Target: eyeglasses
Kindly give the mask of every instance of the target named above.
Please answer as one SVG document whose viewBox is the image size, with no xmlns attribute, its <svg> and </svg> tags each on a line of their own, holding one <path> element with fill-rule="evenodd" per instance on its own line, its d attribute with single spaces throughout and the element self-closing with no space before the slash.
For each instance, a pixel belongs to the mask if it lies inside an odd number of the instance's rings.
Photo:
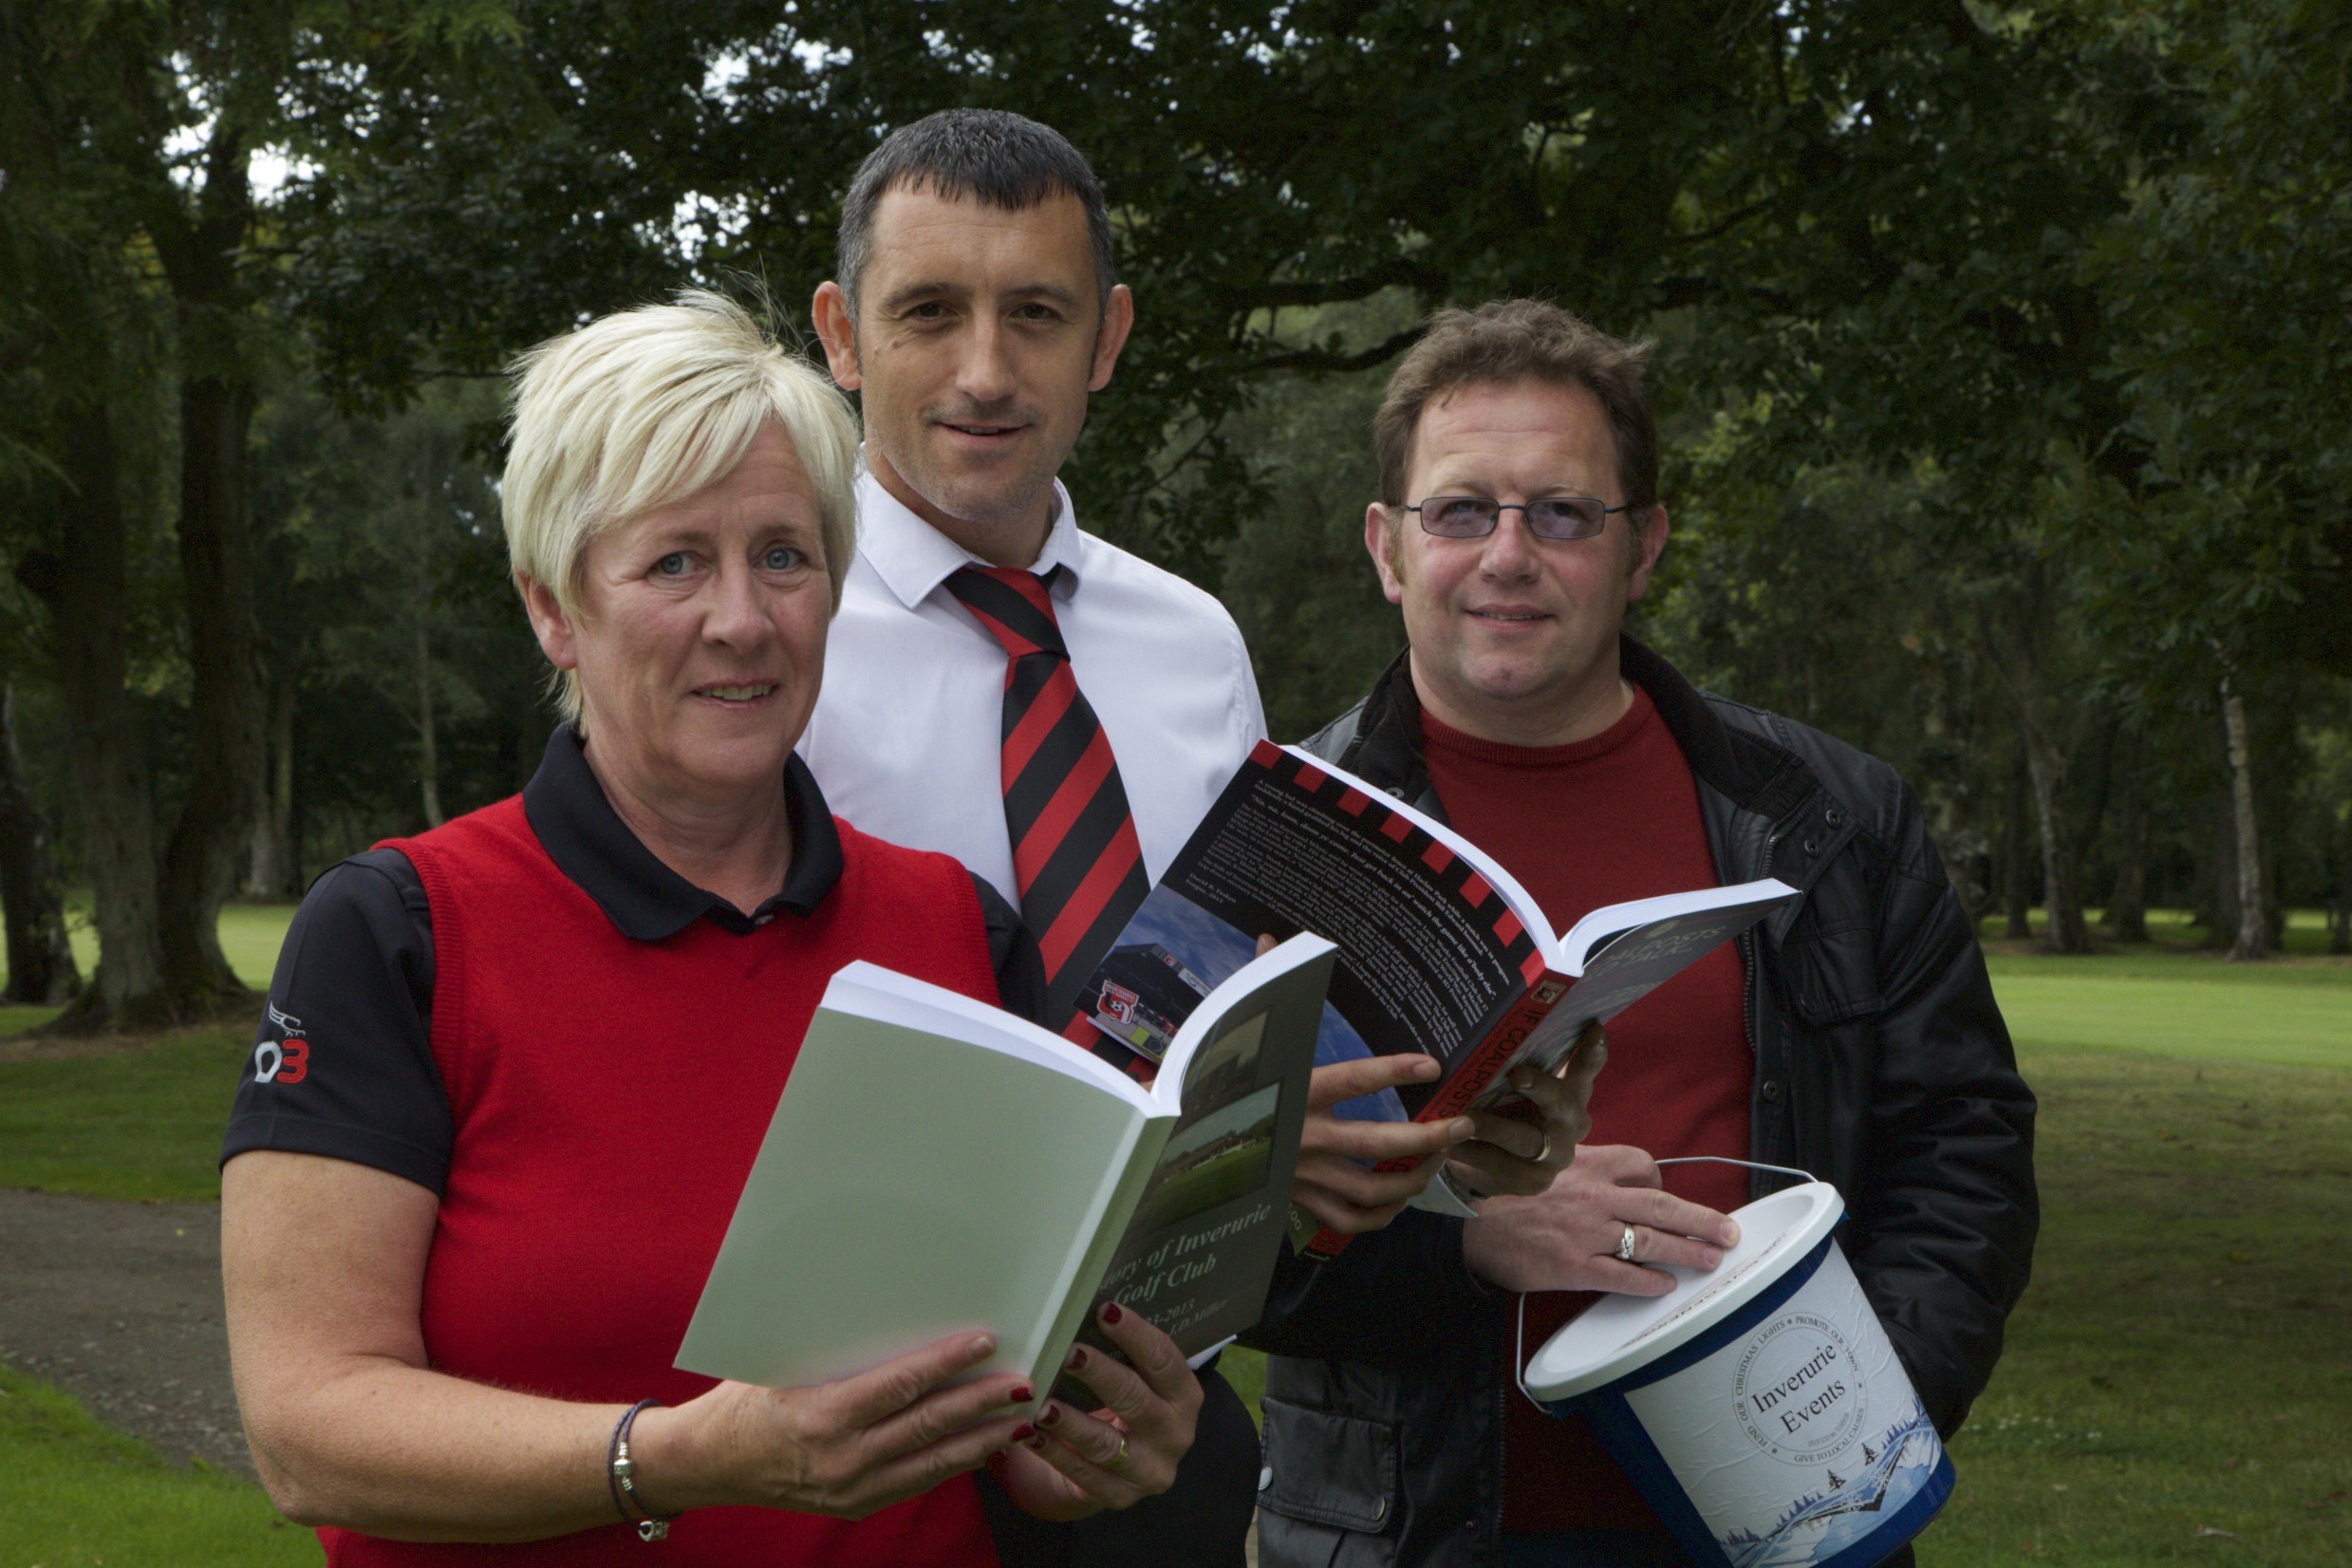
<svg viewBox="0 0 2352 1568">
<path fill-rule="evenodd" d="M 1610 514 L 1633 510 L 1632 503 L 1612 507 L 1592 496 L 1549 497 L 1526 503 L 1501 503 L 1485 496 L 1438 495 L 1403 509 L 1419 514 L 1424 532 L 1440 537 L 1468 539 L 1485 537 L 1494 532 L 1503 512 L 1519 509 L 1531 534 L 1549 541 L 1572 541 L 1600 535 Z"/>
</svg>

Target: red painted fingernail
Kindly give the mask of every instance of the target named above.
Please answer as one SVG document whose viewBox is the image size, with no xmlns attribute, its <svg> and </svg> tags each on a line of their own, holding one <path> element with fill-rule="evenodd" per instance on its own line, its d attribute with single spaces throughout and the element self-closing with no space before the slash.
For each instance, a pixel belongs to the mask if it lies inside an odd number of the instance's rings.
<svg viewBox="0 0 2352 1568">
<path fill-rule="evenodd" d="M 1058 1423 L 1062 1413 L 1059 1406 L 1050 1401 L 1043 1409 L 1037 1418 L 1039 1423 L 1046 1426 L 1051 1426 Z"/>
<path fill-rule="evenodd" d="M 1026 1445 L 1034 1449 L 1042 1450 L 1046 1446 L 1048 1439 L 1043 1432 L 1033 1431 L 1032 1435 L 1025 1439 Z"/>
<path fill-rule="evenodd" d="M 1068 1370 L 1075 1371 L 1084 1367 L 1088 1360 L 1088 1353 L 1085 1348 L 1081 1346 L 1073 1349 L 1066 1364 Z"/>
<path fill-rule="evenodd" d="M 1120 1322 L 1124 1316 L 1121 1307 L 1114 1301 L 1106 1303 L 1100 1313 L 1101 1321 L 1107 1325 L 1114 1325 Z"/>
<path fill-rule="evenodd" d="M 1034 1390 L 1029 1384 L 1023 1384 L 1013 1389 L 1008 1397 L 1008 1403 L 1017 1405 L 1029 1403 L 1034 1397 Z"/>
<path fill-rule="evenodd" d="M 1026 1442 L 1035 1435 L 1036 1428 L 1032 1424 L 1024 1422 L 1016 1428 L 1009 1440 L 1014 1443 Z"/>
</svg>

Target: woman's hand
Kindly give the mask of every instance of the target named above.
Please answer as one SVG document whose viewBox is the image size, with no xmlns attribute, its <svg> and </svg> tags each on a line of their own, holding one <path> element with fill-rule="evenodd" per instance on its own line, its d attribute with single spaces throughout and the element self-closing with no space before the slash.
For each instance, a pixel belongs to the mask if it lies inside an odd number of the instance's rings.
<svg viewBox="0 0 2352 1568">
<path fill-rule="evenodd" d="M 1453 1148 L 1447 1165 L 1454 1179 L 1477 1194 L 1530 1195 L 1544 1191 L 1574 1160 L 1578 1146 L 1590 1131 L 1589 1100 L 1595 1078 L 1607 1057 L 1604 1027 L 1596 1020 L 1587 1025 L 1556 1073 L 1547 1075 L 1525 1064 L 1513 1070 L 1507 1081 L 1520 1098 L 1473 1114 L 1473 1139 Z"/>
<path fill-rule="evenodd" d="M 675 1409 L 649 1409 L 634 1424 L 632 1443 L 641 1497 L 648 1507 L 664 1514 L 700 1506 L 747 1503 L 847 1518 L 863 1517 L 977 1466 L 1030 1430 L 1019 1415 L 1035 1393 L 1019 1374 L 1004 1373 L 943 1387 L 995 1353 L 994 1337 L 977 1333 L 943 1339 L 861 1374 L 828 1384 L 782 1391 L 725 1382 Z"/>
<path fill-rule="evenodd" d="M 1104 1402 L 1089 1415 L 1050 1398 L 1038 1413 L 1036 1428 L 992 1464 L 1000 1482 L 1018 1506 L 1038 1517 L 1066 1521 L 1107 1508 L 1120 1508 L 1167 1489 L 1192 1443 L 1203 1397 L 1200 1383 L 1172 1340 L 1142 1317 L 1112 1301 L 1096 1314 L 1103 1331 L 1128 1357 L 1128 1364 L 1085 1345 L 1074 1346 L 1064 1367 Z"/>
<path fill-rule="evenodd" d="M 1473 1273 L 1500 1288 L 1515 1291 L 1596 1290 L 1646 1296 L 1664 1295 L 1675 1282 L 1660 1264 L 1711 1270 L 1739 1237 L 1738 1225 L 1727 1215 L 1664 1192 L 1657 1165 L 1643 1150 L 1624 1145 L 1578 1148 L 1572 1167 L 1540 1195 L 1492 1199 L 1464 1229 L 1464 1260 Z M 1629 1232 L 1633 1240 L 1630 1259 L 1621 1250 Z"/>
</svg>

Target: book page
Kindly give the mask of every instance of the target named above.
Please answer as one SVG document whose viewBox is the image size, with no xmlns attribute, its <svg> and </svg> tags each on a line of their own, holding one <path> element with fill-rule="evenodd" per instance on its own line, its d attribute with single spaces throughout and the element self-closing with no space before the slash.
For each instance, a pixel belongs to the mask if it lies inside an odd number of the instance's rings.
<svg viewBox="0 0 2352 1568">
<path fill-rule="evenodd" d="M 1117 1299 L 1169 1334 L 1188 1357 L 1230 1337 L 1258 1320 L 1288 1224 L 1288 1205 L 1317 1029 L 1333 958 L 1330 943 L 1303 936 L 1286 943 L 1232 981 L 1204 1013 L 1173 1065 L 1184 1073 L 1180 1109 L 1141 1190 L 1133 1214 L 1106 1264 L 1092 1300 Z M 1083 1336 L 1099 1345 L 1090 1314 Z"/>
<path fill-rule="evenodd" d="M 1426 1051 L 1444 1059 L 1483 1038 L 1493 1021 L 1545 967 L 1536 941 L 1486 877 L 1384 796 L 1370 795 L 1291 753 L 1261 743 L 1224 792 L 1132 921 L 1079 999 L 1098 1027 L 1150 1055 L 1164 1046 L 1202 994 L 1256 954 L 1259 936 L 1313 931 L 1341 950 L 1316 1055 L 1318 1064 L 1369 1054 Z M 1412 1110 L 1417 1098 L 1391 1094 L 1377 1107 L 1351 1106 L 1348 1113 L 1392 1114 Z"/>
<path fill-rule="evenodd" d="M 1797 890 L 1772 878 L 1757 882 L 1636 901 L 1597 910 L 1576 925 L 1562 946 L 1573 945 L 1584 957 L 1584 973 L 1515 1055 L 1511 1065 L 1531 1064 L 1543 1073 L 1556 1071 L 1587 1023 L 1611 1019 L 1720 944 L 1740 935 L 1774 909 L 1797 896 Z M 1483 1107 L 1509 1094 L 1505 1070 L 1473 1105 Z"/>
</svg>

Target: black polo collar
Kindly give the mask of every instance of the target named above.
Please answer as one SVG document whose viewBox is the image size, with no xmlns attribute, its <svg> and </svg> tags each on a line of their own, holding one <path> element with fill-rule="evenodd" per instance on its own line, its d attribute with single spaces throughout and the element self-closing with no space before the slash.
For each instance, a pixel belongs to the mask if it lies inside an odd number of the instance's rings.
<svg viewBox="0 0 2352 1568">
<path fill-rule="evenodd" d="M 584 742 L 568 724 L 552 734 L 539 768 L 522 793 L 526 819 L 558 868 L 590 896 L 624 935 L 638 941 L 664 941 L 703 917 L 740 936 L 767 924 L 779 909 L 804 917 L 814 912 L 838 881 L 843 866 L 840 835 L 817 782 L 796 754 L 787 760 L 782 783 L 793 839 L 793 857 L 783 887 L 748 916 L 722 898 L 697 887 L 660 861 L 632 832 L 615 812 L 587 762 Z"/>
</svg>

